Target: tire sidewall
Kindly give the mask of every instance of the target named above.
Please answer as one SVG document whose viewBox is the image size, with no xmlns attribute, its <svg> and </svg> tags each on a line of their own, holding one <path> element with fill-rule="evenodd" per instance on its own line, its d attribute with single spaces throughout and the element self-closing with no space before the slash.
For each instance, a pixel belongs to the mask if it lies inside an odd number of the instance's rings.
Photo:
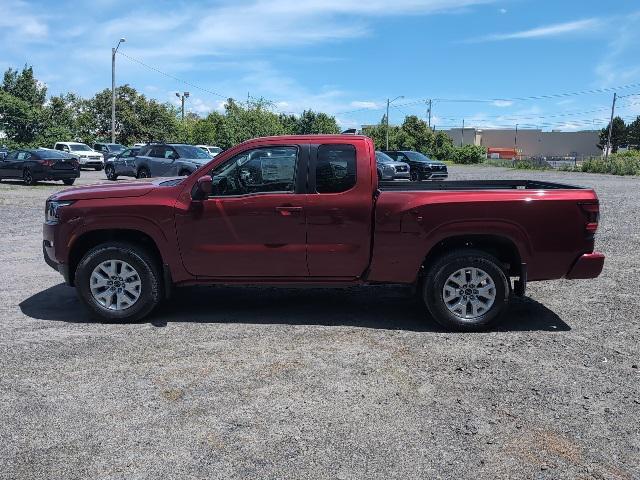
<svg viewBox="0 0 640 480">
<path fill-rule="evenodd" d="M 31 172 L 30 169 L 26 168 L 23 172 L 23 181 L 25 184 L 30 186 L 35 184 L 35 181 Z"/>
<path fill-rule="evenodd" d="M 159 271 L 152 260 L 134 246 L 127 244 L 111 243 L 93 248 L 87 253 L 80 262 L 76 270 L 75 279 L 75 286 L 82 301 L 89 309 L 93 315 L 109 322 L 119 322 L 136 321 L 149 314 L 161 299 L 161 288 Z M 111 311 L 104 308 L 94 299 L 90 289 L 90 276 L 96 266 L 107 260 L 121 260 L 130 264 L 137 272 L 141 280 L 141 294 L 135 304 L 128 308 L 120 311 Z"/>
<path fill-rule="evenodd" d="M 467 331 L 477 331 L 484 330 L 495 324 L 505 312 L 508 305 L 510 294 L 509 282 L 497 260 L 483 252 L 469 250 L 455 253 L 444 258 L 434 264 L 423 285 L 423 299 L 434 319 L 446 328 Z M 444 284 L 451 274 L 460 269 L 470 267 L 479 268 L 486 272 L 493 280 L 496 290 L 496 296 L 492 307 L 484 314 L 472 320 L 464 320 L 448 310 L 442 297 L 442 291 Z"/>
<path fill-rule="evenodd" d="M 115 168 L 112 166 L 108 166 L 106 167 L 105 168 L 105 174 L 108 180 L 115 181 L 117 177 L 115 174 Z"/>
</svg>

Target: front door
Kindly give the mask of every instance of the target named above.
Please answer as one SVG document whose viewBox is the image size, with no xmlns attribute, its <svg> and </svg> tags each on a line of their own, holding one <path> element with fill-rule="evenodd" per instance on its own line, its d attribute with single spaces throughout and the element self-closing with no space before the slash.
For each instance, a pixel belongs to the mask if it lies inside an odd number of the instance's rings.
<svg viewBox="0 0 640 480">
<path fill-rule="evenodd" d="M 211 196 L 203 201 L 202 208 L 177 215 L 177 225 L 181 254 L 185 267 L 191 274 L 204 277 L 303 277 L 308 275 L 306 256 L 306 225 L 304 208 L 304 192 L 308 146 L 268 146 L 247 150 L 216 166 L 211 173 L 214 184 L 214 190 Z"/>
</svg>

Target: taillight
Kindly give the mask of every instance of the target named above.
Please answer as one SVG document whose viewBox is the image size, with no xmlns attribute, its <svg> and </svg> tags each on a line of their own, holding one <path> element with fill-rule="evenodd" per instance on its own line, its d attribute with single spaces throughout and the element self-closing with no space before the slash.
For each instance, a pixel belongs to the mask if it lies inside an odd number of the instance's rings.
<svg viewBox="0 0 640 480">
<path fill-rule="evenodd" d="M 53 160 L 39 160 L 38 164 L 39 163 L 44 166 L 51 167 L 55 164 L 55 161 Z"/>
<path fill-rule="evenodd" d="M 579 204 L 582 212 L 585 217 L 585 228 L 586 232 L 591 234 L 595 234 L 597 230 L 599 221 L 599 203 L 595 202 L 596 203 L 583 203 Z"/>
</svg>

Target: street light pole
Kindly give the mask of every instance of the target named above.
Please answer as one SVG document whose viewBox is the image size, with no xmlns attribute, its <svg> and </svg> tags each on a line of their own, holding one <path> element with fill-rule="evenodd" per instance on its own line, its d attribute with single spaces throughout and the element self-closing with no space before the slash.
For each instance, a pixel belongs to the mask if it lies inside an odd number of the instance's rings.
<svg viewBox="0 0 640 480">
<path fill-rule="evenodd" d="M 185 92 L 181 95 L 180 93 L 176 92 L 176 96 L 181 99 L 181 120 L 184 121 L 184 110 L 185 98 L 188 98 L 190 94 L 188 93 L 190 92 Z"/>
<path fill-rule="evenodd" d="M 121 43 L 126 42 L 125 38 L 120 38 L 119 42 L 115 48 L 112 48 L 112 94 L 111 129 L 111 143 L 115 143 L 115 60 L 117 51 Z"/>
<path fill-rule="evenodd" d="M 390 104 L 399 99 L 401 99 L 405 97 L 403 96 L 399 96 L 391 100 L 387 99 L 386 116 L 386 150 L 389 150 L 389 110 Z"/>
</svg>

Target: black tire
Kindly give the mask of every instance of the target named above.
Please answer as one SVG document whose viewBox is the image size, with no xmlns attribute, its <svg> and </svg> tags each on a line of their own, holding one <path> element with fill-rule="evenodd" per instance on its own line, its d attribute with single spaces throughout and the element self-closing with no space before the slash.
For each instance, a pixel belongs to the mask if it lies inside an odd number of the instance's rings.
<svg viewBox="0 0 640 480">
<path fill-rule="evenodd" d="M 419 176 L 418 172 L 412 171 L 410 173 L 410 180 L 413 181 L 418 181 L 420 180 L 420 176 Z"/>
<path fill-rule="evenodd" d="M 149 171 L 146 167 L 142 167 L 137 171 L 136 178 L 140 179 L 141 178 L 150 178 L 151 176 Z"/>
<path fill-rule="evenodd" d="M 116 181 L 118 177 L 119 176 L 115 173 L 115 169 L 113 165 L 107 165 L 105 168 L 105 174 L 107 179 L 111 181 Z"/>
<path fill-rule="evenodd" d="M 97 246 L 86 253 L 78 265 L 75 274 L 75 284 L 79 297 L 95 317 L 111 322 L 131 322 L 139 320 L 148 315 L 158 304 L 162 298 L 161 272 L 158 264 L 144 249 L 134 244 L 123 242 L 109 242 Z M 93 271 L 99 264 L 109 260 L 122 260 L 132 266 L 138 274 L 141 283 L 140 296 L 132 305 L 121 310 L 109 310 L 98 303 L 91 293 L 90 280 Z"/>
<path fill-rule="evenodd" d="M 486 330 L 497 324 L 506 311 L 510 297 L 510 283 L 498 260 L 494 257 L 482 251 L 468 248 L 456 250 L 438 259 L 429 267 L 422 285 L 422 294 L 423 300 L 435 321 L 447 329 L 461 331 L 481 331 Z M 449 277 L 456 272 L 466 268 L 477 268 L 486 273 L 493 280 L 495 296 L 493 303 L 487 310 L 473 318 L 467 319 L 453 312 L 448 308 L 444 298 L 443 290 Z M 470 304 L 464 304 L 465 312 L 469 313 Z M 488 303 L 487 297 L 480 301 Z M 469 278 L 466 272 L 464 277 Z"/>
<path fill-rule="evenodd" d="M 74 184 L 75 180 L 76 179 L 63 179 L 63 180 L 64 185 L 70 186 Z"/>
<path fill-rule="evenodd" d="M 36 184 L 37 183 L 32 174 L 29 168 L 25 168 L 23 171 L 23 181 L 25 185 L 31 186 Z"/>
<path fill-rule="evenodd" d="M 104 168 L 102 167 L 104 166 L 100 165 L 95 167 L 95 171 L 100 171 Z"/>
</svg>

